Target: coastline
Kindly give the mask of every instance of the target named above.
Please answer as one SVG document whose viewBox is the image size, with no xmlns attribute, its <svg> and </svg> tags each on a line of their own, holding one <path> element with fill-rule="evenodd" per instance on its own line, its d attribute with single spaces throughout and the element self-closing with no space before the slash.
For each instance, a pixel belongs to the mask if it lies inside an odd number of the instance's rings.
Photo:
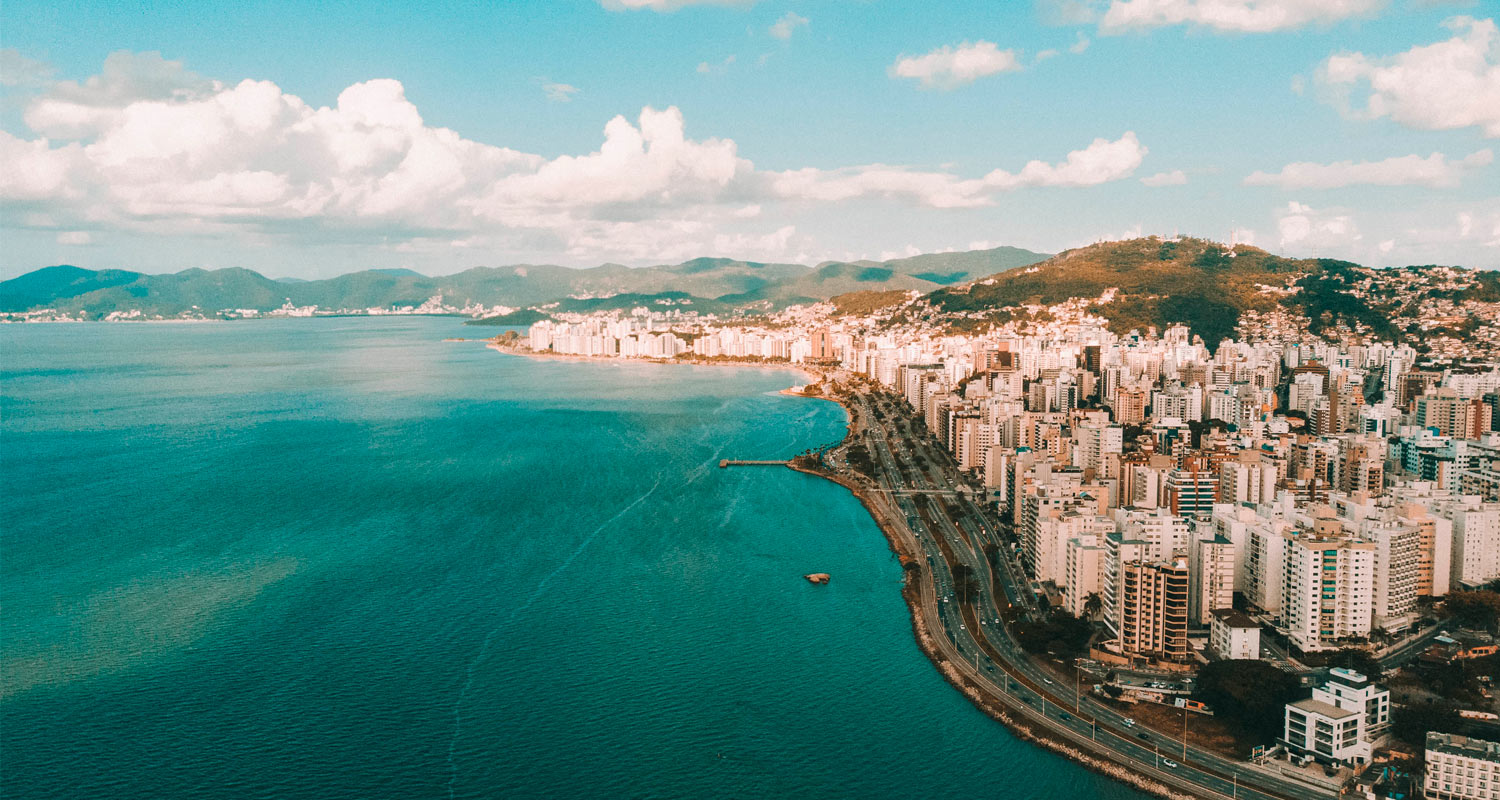
<svg viewBox="0 0 1500 800">
<path fill-rule="evenodd" d="M 921 562 L 914 543 L 905 541 L 896 526 L 876 504 L 865 486 L 855 481 L 804 466 L 793 460 L 786 465 L 794 471 L 833 482 L 849 491 L 863 506 L 903 565 L 902 597 L 906 604 L 913 637 L 918 647 L 944 680 L 983 713 L 1001 724 L 1018 739 L 1045 749 L 1085 768 L 1147 794 L 1169 800 L 1196 800 L 1197 795 L 1182 792 L 1137 773 L 1110 759 L 1087 751 L 1028 720 L 1023 719 L 983 692 L 963 672 L 941 653 L 929 629 L 924 614 L 935 611 L 924 605 L 925 598 L 907 565 Z M 822 382 L 829 376 L 804 365 L 794 364 L 652 358 L 626 358 L 552 353 L 505 346 L 493 339 L 473 339 L 500 353 L 538 359 L 554 359 L 602 364 L 617 363 L 636 363 L 769 369 L 795 372 L 807 377 L 809 385 Z M 806 394 L 789 387 L 779 391 L 783 395 L 834 402 L 844 410 L 846 418 L 845 444 L 859 435 L 859 423 L 853 408 L 845 398 L 820 394 Z"/>
<path fill-rule="evenodd" d="M 1109 759 L 1086 752 L 1028 721 L 1020 719 L 1000 704 L 983 694 L 954 664 L 941 654 L 929 630 L 924 616 L 923 595 L 910 570 L 904 570 L 901 594 L 907 606 L 914 639 L 920 649 L 947 683 L 967 698 L 983 713 L 1000 723 L 1017 738 L 1059 755 L 1094 772 L 1116 780 L 1144 793 L 1170 800 L 1194 800 L 1198 796 L 1181 792 L 1136 773 Z M 801 465 L 793 461 L 786 465 L 794 471 L 830 481 L 847 489 L 868 512 L 903 565 L 920 562 L 920 554 L 896 532 L 896 527 L 876 505 L 864 486 L 856 482 Z M 843 407 L 849 420 L 844 442 L 857 435 L 854 410 L 843 398 L 797 394 L 810 399 L 822 399 L 837 403 Z"/>
<path fill-rule="evenodd" d="M 906 603 L 913 636 L 917 645 L 945 681 L 983 713 L 998 722 L 1019 739 L 1061 756 L 1096 773 L 1125 784 L 1141 792 L 1170 800 L 1196 800 L 1197 796 L 1177 791 L 1136 773 L 1113 761 L 1084 751 L 1025 720 L 1020 719 L 1002 706 L 986 696 L 950 661 L 941 654 L 928 628 L 923 612 L 923 595 L 907 571 L 903 577 L 902 596 Z M 894 527 L 874 505 L 868 493 L 858 484 L 789 462 L 792 470 L 833 482 L 849 490 L 870 515 L 885 537 L 891 550 L 905 563 L 918 560 L 909 545 L 894 532 Z"/>
<path fill-rule="evenodd" d="M 541 360 L 553 360 L 583 362 L 598 364 L 644 364 L 745 368 L 799 373 L 807 379 L 808 384 L 820 383 L 827 376 L 806 365 L 790 362 L 767 362 L 665 358 L 653 357 L 649 358 L 605 356 L 595 356 L 534 351 L 528 348 L 511 347 L 501 344 L 493 338 L 483 339 L 464 339 L 456 341 L 483 342 L 487 348 L 505 354 Z M 807 395 L 781 390 L 783 394 L 802 397 Z"/>
</svg>

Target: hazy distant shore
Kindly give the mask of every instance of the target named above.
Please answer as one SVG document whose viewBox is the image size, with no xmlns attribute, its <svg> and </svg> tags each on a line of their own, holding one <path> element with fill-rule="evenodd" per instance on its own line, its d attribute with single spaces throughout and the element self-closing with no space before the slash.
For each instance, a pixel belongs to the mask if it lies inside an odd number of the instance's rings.
<svg viewBox="0 0 1500 800">
<path fill-rule="evenodd" d="M 791 362 L 740 361 L 690 358 L 649 358 L 564 354 L 503 345 L 494 339 L 475 339 L 466 341 L 484 341 L 487 347 L 502 353 L 545 360 L 573 361 L 604 364 L 649 364 L 747 368 L 799 373 L 811 384 L 821 382 L 825 376 L 811 367 Z"/>
</svg>

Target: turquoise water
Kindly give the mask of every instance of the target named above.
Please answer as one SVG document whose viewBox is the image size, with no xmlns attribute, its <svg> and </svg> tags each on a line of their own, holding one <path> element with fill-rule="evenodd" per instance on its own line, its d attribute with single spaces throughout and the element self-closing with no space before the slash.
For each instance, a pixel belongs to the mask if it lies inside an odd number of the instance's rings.
<svg viewBox="0 0 1500 800">
<path fill-rule="evenodd" d="M 0 794 L 17 798 L 781 797 L 785 796 L 1138 797 L 1125 789 L 1014 739 L 945 684 L 914 645 L 899 590 L 901 572 L 872 521 L 841 488 L 779 468 L 717 469 L 719 457 L 784 457 L 841 435 L 843 416 L 837 405 L 776 395 L 797 379 L 791 372 L 526 360 L 441 338 L 469 334 L 452 319 L 297 319 L 221 325 L 0 325 Z M 801 574 L 829 571 L 832 584 L 811 587 Z"/>
</svg>

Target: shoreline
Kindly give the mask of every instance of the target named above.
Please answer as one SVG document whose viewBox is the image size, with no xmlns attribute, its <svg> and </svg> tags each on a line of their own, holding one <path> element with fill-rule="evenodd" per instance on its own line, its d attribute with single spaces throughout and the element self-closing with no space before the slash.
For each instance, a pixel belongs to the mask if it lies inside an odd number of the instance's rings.
<svg viewBox="0 0 1500 800">
<path fill-rule="evenodd" d="M 921 591 L 905 566 L 909 563 L 921 564 L 921 555 L 914 551 L 876 505 L 864 485 L 788 461 L 787 466 L 793 471 L 822 479 L 847 489 L 864 508 L 903 567 L 901 578 L 901 599 L 906 600 L 906 608 L 916 646 L 944 679 L 983 713 L 1000 723 L 1015 737 L 1068 759 L 1094 773 L 1103 775 L 1145 793 L 1174 800 L 1196 800 L 1197 795 L 1184 792 L 1137 773 L 1107 757 L 1088 752 L 1028 720 L 1024 720 L 988 696 L 942 654 L 928 629 Z M 857 435 L 854 409 L 842 398 L 819 395 L 795 395 L 835 402 L 842 407 L 849 422 L 844 430 L 844 444 Z"/>
<path fill-rule="evenodd" d="M 906 565 L 920 562 L 921 556 L 896 531 L 895 527 L 876 506 L 866 487 L 854 481 L 803 466 L 790 459 L 786 466 L 794 471 L 831 482 L 848 490 L 868 513 L 903 566 L 902 597 L 906 605 L 913 637 L 919 649 L 945 681 L 967 699 L 981 712 L 998 722 L 1019 740 L 1037 746 L 1099 775 L 1112 779 L 1143 793 L 1169 800 L 1196 800 L 1198 795 L 1182 792 L 1135 772 L 1109 758 L 1086 751 L 1028 720 L 1024 720 L 984 693 L 957 667 L 940 652 L 927 626 L 923 594 Z M 829 376 L 804 365 L 771 363 L 685 360 L 654 358 L 627 358 L 548 353 L 504 346 L 492 339 L 474 339 L 486 343 L 487 348 L 506 354 L 539 359 L 555 359 L 593 363 L 636 363 L 769 369 L 796 372 L 808 378 L 809 385 L 823 382 Z M 803 394 L 788 387 L 779 391 L 782 395 L 833 402 L 842 408 L 846 417 L 846 431 L 841 443 L 846 443 L 858 435 L 856 416 L 850 404 L 842 397 Z"/>
<path fill-rule="evenodd" d="M 512 347 L 500 344 L 492 338 L 458 340 L 468 342 L 483 342 L 487 348 L 504 354 L 540 360 L 551 360 L 622 365 L 640 364 L 670 366 L 729 367 L 768 370 L 798 373 L 805 377 L 809 385 L 822 382 L 827 376 L 806 365 L 790 362 L 716 361 L 701 359 L 672 359 L 656 357 L 642 358 L 637 357 L 595 356 L 536 351 L 528 348 Z M 812 397 L 782 389 L 779 393 L 800 397 Z"/>
<path fill-rule="evenodd" d="M 919 649 L 947 683 L 970 701 L 980 711 L 1001 724 L 1018 739 L 1056 754 L 1095 773 L 1115 780 L 1144 793 L 1170 800 L 1194 800 L 1198 796 L 1181 792 L 1136 773 L 1109 759 L 1086 752 L 1027 721 L 1019 719 L 1007 709 L 982 693 L 965 675 L 940 653 L 930 634 L 923 612 L 923 596 L 910 571 L 903 569 L 902 597 L 906 604 L 913 636 Z M 885 537 L 891 550 L 904 563 L 920 563 L 920 558 L 897 533 L 881 511 L 877 509 L 864 486 L 790 461 L 787 466 L 794 471 L 829 481 L 846 489 L 860 502 Z M 821 398 L 841 405 L 850 420 L 844 441 L 855 435 L 853 409 L 843 400 L 826 396 Z"/>
</svg>

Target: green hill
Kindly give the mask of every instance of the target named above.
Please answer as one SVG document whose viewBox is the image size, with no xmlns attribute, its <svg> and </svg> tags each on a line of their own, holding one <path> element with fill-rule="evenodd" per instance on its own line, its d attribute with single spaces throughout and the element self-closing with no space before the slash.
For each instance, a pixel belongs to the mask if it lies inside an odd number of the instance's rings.
<svg viewBox="0 0 1500 800">
<path fill-rule="evenodd" d="M 1362 327 L 1385 339 L 1401 335 L 1391 321 L 1397 311 L 1355 286 L 1378 271 L 1331 259 L 1288 259 L 1243 244 L 1231 250 L 1215 242 L 1190 238 L 1169 240 L 1152 237 L 1126 241 L 1102 243 L 1066 251 L 1033 266 L 933 292 L 927 299 L 938 312 L 972 318 L 989 314 L 1002 321 L 1023 305 L 1054 305 L 1073 298 L 1097 298 L 1110 288 L 1119 290 L 1113 300 L 1091 309 L 1107 319 L 1114 332 L 1184 324 L 1211 346 L 1232 335 L 1242 313 L 1248 310 L 1268 311 L 1281 306 L 1306 316 L 1315 335 L 1337 326 Z M 1263 291 L 1261 287 L 1296 288 L 1284 297 Z"/>
<path fill-rule="evenodd" d="M 14 312 L 46 308 L 97 315 L 136 308 L 148 314 L 173 315 L 195 308 L 206 314 L 238 308 L 268 311 L 289 301 L 295 305 L 348 310 L 416 305 L 439 293 L 452 305 L 480 304 L 525 307 L 564 302 L 566 308 L 613 308 L 687 301 L 702 313 L 751 306 L 763 309 L 822 300 L 847 292 L 869 290 L 931 290 L 983 265 L 985 274 L 1044 259 L 1044 255 L 1007 247 L 969 253 L 949 253 L 886 262 L 826 263 L 814 268 L 796 264 L 751 262 L 724 258 L 697 258 L 677 264 L 631 268 L 611 263 L 588 269 L 529 264 L 500 267 L 476 267 L 452 275 L 431 277 L 406 269 L 372 269 L 321 280 L 272 280 L 248 269 L 191 270 L 158 275 L 116 270 L 95 271 L 69 266 L 49 267 L 0 283 L 0 311 Z"/>
</svg>

